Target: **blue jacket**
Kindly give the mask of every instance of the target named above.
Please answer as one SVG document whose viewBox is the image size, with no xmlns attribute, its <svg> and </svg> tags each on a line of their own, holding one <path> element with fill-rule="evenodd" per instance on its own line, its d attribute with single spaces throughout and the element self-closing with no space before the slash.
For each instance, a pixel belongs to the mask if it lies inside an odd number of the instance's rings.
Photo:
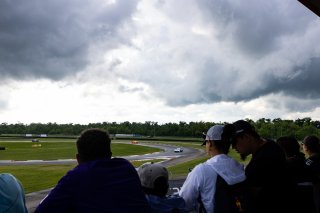
<svg viewBox="0 0 320 213">
<path fill-rule="evenodd" d="M 182 197 L 181 197 L 178 195 L 171 195 L 164 197 L 160 197 L 155 195 L 147 194 L 146 196 L 151 207 L 153 211 L 153 213 L 172 213 L 174 209 L 176 210 L 175 212 L 183 213 L 187 213 L 186 209 L 185 208 L 185 202 Z"/>
<path fill-rule="evenodd" d="M 114 158 L 91 161 L 80 164 L 70 171 L 60 180 L 56 186 L 40 204 L 34 213 L 48 213 L 52 212 L 56 213 L 65 212 L 89 213 L 102 212 L 137 212 L 142 213 L 147 212 L 151 212 L 151 208 L 148 204 L 143 192 L 139 178 L 135 169 L 127 160 L 120 158 Z"/>
<path fill-rule="evenodd" d="M 5 173 L 6 174 L 0 174 L 0 213 L 26 213 L 27 211 L 25 204 L 25 198 L 24 191 L 20 183 L 13 175 Z"/>
</svg>

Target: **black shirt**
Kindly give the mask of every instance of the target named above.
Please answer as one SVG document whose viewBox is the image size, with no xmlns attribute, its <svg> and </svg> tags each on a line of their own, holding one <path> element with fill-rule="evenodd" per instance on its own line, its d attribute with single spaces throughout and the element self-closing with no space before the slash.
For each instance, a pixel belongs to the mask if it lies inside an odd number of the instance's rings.
<svg viewBox="0 0 320 213">
<path fill-rule="evenodd" d="M 260 147 L 259 150 L 254 153 L 248 165 L 246 166 L 245 171 L 247 177 L 246 181 L 246 185 L 251 189 L 252 201 L 253 208 L 252 212 L 260 212 L 258 213 L 267 212 L 289 212 L 288 207 L 288 203 L 289 199 L 288 194 L 290 195 L 290 189 L 292 182 L 288 174 L 287 165 L 285 155 L 282 149 L 273 141 L 267 139 L 267 142 Z"/>
</svg>

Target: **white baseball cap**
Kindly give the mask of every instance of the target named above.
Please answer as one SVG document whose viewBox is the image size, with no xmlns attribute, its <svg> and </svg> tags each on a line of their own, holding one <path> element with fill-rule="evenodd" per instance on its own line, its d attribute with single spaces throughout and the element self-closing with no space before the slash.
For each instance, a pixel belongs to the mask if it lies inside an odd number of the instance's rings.
<svg viewBox="0 0 320 213">
<path fill-rule="evenodd" d="M 205 140 L 202 145 L 205 145 L 206 141 L 210 140 L 213 141 L 217 141 L 222 140 L 222 136 L 221 138 L 223 132 L 224 126 L 222 125 L 216 125 L 212 126 L 207 132 L 206 135 Z"/>
</svg>

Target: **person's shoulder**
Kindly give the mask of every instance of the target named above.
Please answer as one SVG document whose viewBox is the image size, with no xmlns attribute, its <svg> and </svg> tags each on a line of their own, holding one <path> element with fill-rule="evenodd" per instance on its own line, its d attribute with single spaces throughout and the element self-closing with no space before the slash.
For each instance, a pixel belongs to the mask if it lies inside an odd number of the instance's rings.
<svg viewBox="0 0 320 213">
<path fill-rule="evenodd" d="M 1 173 L 0 176 L 1 181 L 8 184 L 13 183 L 19 183 L 20 185 L 20 181 L 13 175 L 9 173 Z"/>
<path fill-rule="evenodd" d="M 166 198 L 167 202 L 171 203 L 175 206 L 185 207 L 185 203 L 184 199 L 180 196 L 176 194 L 172 195 L 168 195 Z"/>
<path fill-rule="evenodd" d="M 1 188 L 1 191 L 11 192 L 13 190 L 22 190 L 22 187 L 20 182 L 16 177 L 11 174 L 7 173 L 4 173 L 0 174 L 1 185 L 0 190 Z"/>
<path fill-rule="evenodd" d="M 320 153 L 317 153 L 315 154 L 311 156 L 310 155 L 310 159 L 311 159 L 315 162 L 320 162 Z"/>
<path fill-rule="evenodd" d="M 192 170 L 192 172 L 196 173 L 199 172 L 206 170 L 207 167 L 209 167 L 208 161 L 201 163 L 195 166 Z"/>
<path fill-rule="evenodd" d="M 283 150 L 281 148 L 274 140 L 270 139 L 262 139 L 266 141 L 264 145 L 261 148 L 261 150 L 264 150 L 266 152 L 273 152 L 275 154 L 277 153 L 284 154 Z"/>
<path fill-rule="evenodd" d="M 12 174 L 8 173 L 0 173 L 0 179 L 5 180 L 16 180 L 16 179 Z"/>
<path fill-rule="evenodd" d="M 197 165 L 192 169 L 188 175 L 188 178 L 191 179 L 198 179 L 202 177 L 203 177 L 207 170 L 208 171 L 210 169 L 208 163 L 207 165 L 205 161 L 204 163 L 201 163 Z"/>
<path fill-rule="evenodd" d="M 113 164 L 116 166 L 123 166 L 133 169 L 131 168 L 135 168 L 134 167 L 131 162 L 126 159 L 122 158 L 111 158 L 110 160 L 112 163 Z"/>
<path fill-rule="evenodd" d="M 305 164 L 308 166 L 313 166 L 311 167 L 317 166 L 315 167 L 320 167 L 320 155 L 318 154 L 314 154 L 316 155 L 313 155 L 306 159 Z"/>
<path fill-rule="evenodd" d="M 125 163 L 130 163 L 127 159 L 116 157 L 109 159 L 114 162 Z"/>
</svg>

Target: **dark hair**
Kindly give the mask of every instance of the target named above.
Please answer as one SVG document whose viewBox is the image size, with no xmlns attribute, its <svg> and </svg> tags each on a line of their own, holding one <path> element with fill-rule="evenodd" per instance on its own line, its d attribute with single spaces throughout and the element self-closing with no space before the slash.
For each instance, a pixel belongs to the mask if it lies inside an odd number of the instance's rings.
<svg viewBox="0 0 320 213">
<path fill-rule="evenodd" d="M 152 189 L 144 187 L 143 188 L 145 193 L 148 194 L 156 195 L 157 196 L 162 197 L 166 196 L 167 193 L 169 188 L 169 184 L 167 178 L 163 176 L 161 176 L 157 178 L 156 179 L 154 182 L 154 188 Z"/>
<path fill-rule="evenodd" d="M 221 135 L 221 140 L 214 141 L 214 144 L 217 149 L 222 151 L 223 153 L 228 154 L 230 147 L 231 143 L 232 143 L 235 132 L 235 130 L 234 125 L 230 124 L 225 124 L 227 125 L 224 125 L 223 131 Z"/>
<path fill-rule="evenodd" d="M 98 129 L 92 128 L 94 129 L 88 129 L 83 131 L 78 139 L 76 143 L 79 156 L 81 160 L 85 162 L 87 161 L 99 159 L 109 157 L 111 157 L 112 153 L 110 148 L 111 140 L 108 133 L 104 130 Z"/>
<path fill-rule="evenodd" d="M 299 143 L 294 137 L 288 136 L 285 136 L 278 138 L 276 142 L 284 151 L 287 157 L 291 157 L 299 155 L 300 151 L 300 147 Z"/>
<path fill-rule="evenodd" d="M 303 141 L 303 143 L 310 151 L 310 152 L 314 153 L 316 152 L 320 152 L 320 147 L 319 138 L 316 136 L 312 135 L 310 136 L 306 136 Z"/>
</svg>

